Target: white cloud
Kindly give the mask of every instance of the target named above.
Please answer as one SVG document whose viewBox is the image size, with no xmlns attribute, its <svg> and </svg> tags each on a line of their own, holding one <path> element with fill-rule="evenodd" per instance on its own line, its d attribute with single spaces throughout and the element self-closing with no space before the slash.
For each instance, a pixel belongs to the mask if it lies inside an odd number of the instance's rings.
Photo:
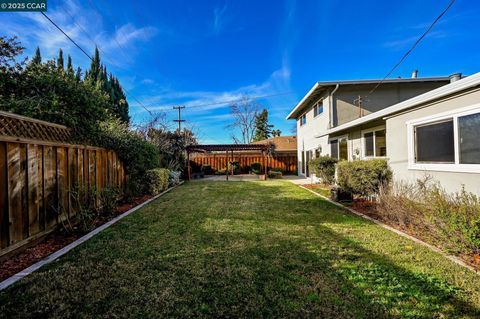
<svg viewBox="0 0 480 319">
<path fill-rule="evenodd" d="M 215 34 L 217 34 L 221 32 L 225 24 L 225 15 L 227 8 L 227 3 L 222 7 L 215 7 L 214 10 L 214 15 L 213 30 Z"/>
</svg>

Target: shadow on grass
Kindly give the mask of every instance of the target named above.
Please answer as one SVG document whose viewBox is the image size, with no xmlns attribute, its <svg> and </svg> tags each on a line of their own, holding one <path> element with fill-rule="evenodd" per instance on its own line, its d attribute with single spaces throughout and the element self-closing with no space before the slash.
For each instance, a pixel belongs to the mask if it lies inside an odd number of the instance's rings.
<svg viewBox="0 0 480 319">
<path fill-rule="evenodd" d="M 183 186 L 123 221 L 117 226 L 86 243 L 54 265 L 47 268 L 0 294 L 0 317 L 189 317 L 362 318 L 387 318 L 480 317 L 479 309 L 465 301 L 463 291 L 434 276 L 411 271 L 399 266 L 392 257 L 369 250 L 345 234 L 334 230 L 331 226 L 349 229 L 371 224 L 290 184 L 274 183 L 197 183 Z"/>
</svg>

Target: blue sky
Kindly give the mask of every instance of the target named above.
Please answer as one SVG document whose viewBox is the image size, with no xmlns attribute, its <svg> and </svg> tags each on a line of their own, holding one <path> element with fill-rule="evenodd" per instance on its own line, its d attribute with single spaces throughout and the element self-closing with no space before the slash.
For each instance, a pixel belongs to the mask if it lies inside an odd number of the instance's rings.
<svg viewBox="0 0 480 319">
<path fill-rule="evenodd" d="M 230 133 L 225 127 L 232 121 L 227 101 L 240 98 L 244 94 L 260 96 L 282 93 L 288 94 L 257 100 L 270 112 L 270 121 L 286 135 L 291 133 L 293 122 L 284 120 L 289 111 L 318 80 L 336 80 L 382 78 L 447 4 L 450 0 L 362 1 L 311 0 L 261 1 L 247 0 L 239 1 L 165 1 L 49 0 L 47 14 L 84 48 L 92 53 L 96 42 L 100 48 L 105 63 L 120 79 L 124 87 L 152 111 L 166 111 L 169 124 L 177 114 L 171 110 L 171 105 L 182 104 L 188 106 L 185 113 L 186 124 L 196 132 L 203 143 L 231 142 Z M 447 75 L 458 72 L 470 74 L 480 71 L 480 1 L 458 0 L 445 16 L 392 76 L 409 77 L 413 69 L 419 69 L 419 76 Z M 72 55 L 75 64 L 85 69 L 89 64 L 88 59 L 38 13 L 0 13 L 0 34 L 17 35 L 27 49 L 26 54 L 31 56 L 36 46 L 40 46 L 43 56 L 47 58 L 55 56 L 59 48 Z M 130 97 L 130 113 L 134 122 L 140 123 L 148 119 L 148 114 Z M 191 106 L 217 103 L 201 107 Z"/>
</svg>

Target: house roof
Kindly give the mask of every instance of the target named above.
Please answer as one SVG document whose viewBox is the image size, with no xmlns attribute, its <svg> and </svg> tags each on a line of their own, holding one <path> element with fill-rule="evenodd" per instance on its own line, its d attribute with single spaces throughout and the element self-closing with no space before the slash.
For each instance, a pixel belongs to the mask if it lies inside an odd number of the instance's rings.
<svg viewBox="0 0 480 319">
<path fill-rule="evenodd" d="M 480 86 L 480 72 L 479 72 L 461 79 L 446 85 L 409 99 L 365 116 L 344 124 L 340 125 L 315 136 L 318 137 L 340 132 L 363 124 L 388 117 L 400 112 L 402 112 L 417 106 L 469 89 Z"/>
<path fill-rule="evenodd" d="M 269 144 L 271 143 L 275 145 L 275 151 L 279 152 L 294 151 L 296 152 L 297 148 L 297 140 L 296 136 L 281 136 L 279 137 L 275 137 L 255 142 L 252 143 L 255 144 Z"/>
<path fill-rule="evenodd" d="M 338 85 L 343 86 L 364 85 L 377 84 L 382 81 L 382 83 L 385 84 L 408 83 L 431 82 L 446 81 L 450 80 L 451 76 L 444 76 L 442 77 L 434 77 L 412 78 L 401 78 L 381 80 L 381 79 L 354 80 L 332 81 L 322 81 L 316 82 L 314 86 L 310 90 L 302 99 L 293 109 L 286 118 L 287 120 L 296 118 L 303 109 L 316 98 L 318 98 L 320 93 L 322 93 L 324 89 Z"/>
</svg>

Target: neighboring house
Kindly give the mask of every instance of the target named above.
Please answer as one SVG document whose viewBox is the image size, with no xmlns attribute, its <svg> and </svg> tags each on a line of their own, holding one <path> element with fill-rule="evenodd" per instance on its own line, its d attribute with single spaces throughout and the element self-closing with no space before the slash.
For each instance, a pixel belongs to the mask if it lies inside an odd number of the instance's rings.
<svg viewBox="0 0 480 319">
<path fill-rule="evenodd" d="M 392 105 L 448 84 L 452 80 L 460 76 L 417 78 L 414 71 L 412 78 L 404 79 L 391 79 L 383 81 L 373 94 L 368 93 L 376 87 L 380 80 L 339 81 L 325 82 L 317 82 L 307 94 L 294 108 L 287 117 L 287 119 L 297 119 L 297 134 L 298 174 L 302 176 L 309 176 L 308 164 L 310 159 L 323 155 L 329 155 L 342 159 L 352 159 L 362 156 L 349 145 L 347 136 L 340 136 L 330 137 L 325 133 L 331 129 L 378 112 Z M 371 133 L 375 136 L 378 146 L 374 151 L 374 155 L 385 156 L 386 146 L 381 144 L 382 138 L 381 126 L 379 132 Z"/>
<path fill-rule="evenodd" d="M 289 173 L 295 173 L 297 170 L 297 140 L 296 136 L 279 136 L 255 142 L 253 144 L 274 144 L 274 151 L 273 155 L 269 160 L 268 166 L 271 168 L 281 168 L 284 172 Z"/>
<path fill-rule="evenodd" d="M 316 138 L 326 138 L 333 141 L 345 136 L 348 154 L 359 152 L 360 158 L 387 157 L 394 174 L 394 179 L 413 182 L 428 175 L 440 183 L 443 188 L 450 192 L 460 191 L 463 185 L 466 190 L 480 195 L 480 73 L 476 73 L 415 97 L 350 122 L 338 126 L 317 135 Z"/>
</svg>

